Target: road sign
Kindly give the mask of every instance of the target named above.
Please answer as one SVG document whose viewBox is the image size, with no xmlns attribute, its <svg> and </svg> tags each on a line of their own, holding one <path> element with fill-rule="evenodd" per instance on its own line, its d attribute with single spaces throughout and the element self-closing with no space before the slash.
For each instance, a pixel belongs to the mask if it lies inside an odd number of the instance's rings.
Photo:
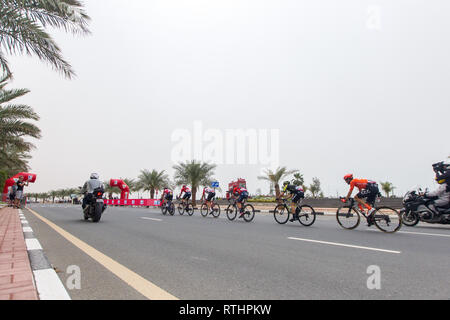
<svg viewBox="0 0 450 320">
<path fill-rule="evenodd" d="M 215 188 L 219 188 L 219 182 L 212 182 L 212 187 Z"/>
</svg>

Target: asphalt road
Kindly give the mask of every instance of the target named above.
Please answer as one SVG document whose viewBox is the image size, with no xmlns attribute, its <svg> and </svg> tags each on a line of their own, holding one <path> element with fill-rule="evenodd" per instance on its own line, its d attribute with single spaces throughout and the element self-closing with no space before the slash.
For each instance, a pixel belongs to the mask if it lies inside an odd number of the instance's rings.
<svg viewBox="0 0 450 320">
<path fill-rule="evenodd" d="M 334 217 L 318 216 L 316 223 L 310 227 L 301 226 L 298 222 L 279 226 L 270 214 L 257 214 L 253 222 L 228 221 L 223 212 L 218 219 L 201 217 L 198 211 L 192 216 L 163 216 L 159 210 L 135 208 L 108 208 L 99 224 L 82 220 L 81 207 L 75 206 L 34 204 L 30 206 L 32 210 L 115 261 L 179 299 L 385 299 L 450 299 L 450 226 L 428 225 L 419 225 L 413 228 L 403 226 L 400 232 L 393 234 L 384 234 L 374 227 L 368 228 L 363 222 L 355 231 L 344 230 L 339 227 Z M 23 211 L 51 263 L 59 270 L 59 276 L 65 285 L 69 275 L 66 271 L 69 266 L 78 266 L 81 271 L 81 289 L 67 290 L 73 299 L 147 299 L 130 285 L 90 257 L 83 251 L 57 233 L 28 210 Z M 371 266 L 379 267 L 381 289 L 369 289 L 367 283 L 370 276 L 367 269 Z"/>
</svg>

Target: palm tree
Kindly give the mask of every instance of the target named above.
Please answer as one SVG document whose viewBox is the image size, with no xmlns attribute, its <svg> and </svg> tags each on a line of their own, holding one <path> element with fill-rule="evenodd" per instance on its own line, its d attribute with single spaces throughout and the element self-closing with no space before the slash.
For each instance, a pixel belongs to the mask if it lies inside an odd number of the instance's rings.
<svg viewBox="0 0 450 320">
<path fill-rule="evenodd" d="M 317 178 L 313 178 L 313 182 L 308 188 L 313 198 L 317 198 L 321 193 L 321 184 L 319 179 Z"/>
<path fill-rule="evenodd" d="M 165 170 L 159 172 L 155 170 L 150 171 L 145 169 L 143 169 L 138 177 L 138 183 L 143 191 L 150 191 L 150 198 L 154 200 L 155 191 L 163 189 L 167 185 L 169 184 L 169 178 L 167 174 L 165 174 Z"/>
<path fill-rule="evenodd" d="M 89 32 L 87 25 L 90 19 L 83 10 L 83 6 L 81 2 L 76 0 L 0 0 L 0 48 L 0 67 L 4 73 L 10 75 L 11 73 L 9 66 L 4 54 L 3 49 L 8 54 L 20 54 L 35 55 L 40 59 L 52 65 L 54 69 L 63 73 L 66 77 L 70 78 L 75 74 L 68 62 L 63 59 L 60 49 L 45 29 L 49 27 L 56 29 L 60 29 L 75 34 L 88 34 Z"/>
<path fill-rule="evenodd" d="M 175 171 L 174 177 L 174 181 L 177 186 L 186 184 L 191 186 L 192 194 L 192 203 L 194 207 L 196 203 L 196 194 L 200 186 L 205 186 L 210 185 L 213 180 L 214 171 L 217 165 L 202 162 L 198 162 L 195 160 L 185 162 L 184 164 L 180 162 L 178 165 L 172 166 Z"/>
<path fill-rule="evenodd" d="M 300 186 L 304 188 L 305 190 L 304 183 L 304 179 L 303 174 L 299 173 L 296 173 L 293 175 L 294 179 L 293 178 L 292 183 L 296 186 Z"/>
<path fill-rule="evenodd" d="M 389 198 L 391 192 L 393 192 L 394 188 L 395 188 L 393 184 L 389 182 L 380 182 L 382 189 L 385 193 L 387 198 Z"/>
<path fill-rule="evenodd" d="M 26 170 L 29 157 L 28 153 L 34 146 L 33 144 L 24 140 L 24 137 L 30 137 L 38 139 L 41 137 L 40 130 L 37 126 L 27 121 L 31 120 L 38 121 L 40 117 L 34 112 L 32 108 L 26 105 L 14 104 L 8 104 L 13 100 L 23 96 L 30 91 L 26 89 L 16 89 L 10 90 L 4 89 L 10 77 L 5 76 L 0 79 L 0 168 L 6 169 L 10 174 L 10 171 L 15 171 Z"/>
<path fill-rule="evenodd" d="M 55 198 L 58 197 L 58 191 L 56 190 L 52 190 L 48 192 L 48 198 L 49 196 L 52 200 L 52 204 L 53 203 L 55 202 Z"/>
<path fill-rule="evenodd" d="M 259 181 L 260 180 L 264 180 L 268 181 L 273 184 L 275 188 L 276 198 L 279 198 L 280 194 L 280 186 L 279 184 L 281 180 L 292 174 L 294 174 L 298 173 L 298 170 L 289 170 L 288 171 L 286 167 L 278 167 L 275 171 L 269 170 L 271 169 L 266 169 L 265 174 L 264 176 L 258 176 Z"/>
</svg>

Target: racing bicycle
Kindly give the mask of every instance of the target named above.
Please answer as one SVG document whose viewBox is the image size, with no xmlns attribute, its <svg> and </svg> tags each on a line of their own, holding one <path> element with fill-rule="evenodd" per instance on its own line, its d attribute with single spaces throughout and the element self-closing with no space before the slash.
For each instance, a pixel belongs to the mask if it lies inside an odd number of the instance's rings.
<svg viewBox="0 0 450 320">
<path fill-rule="evenodd" d="M 367 221 L 369 227 L 374 224 L 380 230 L 386 233 L 394 233 L 401 229 L 402 223 L 402 216 L 398 211 L 392 208 L 384 206 L 380 207 L 374 207 L 375 209 L 371 216 L 367 215 L 364 209 L 360 207 L 354 198 L 349 198 L 350 204 L 339 207 L 336 214 L 337 221 L 342 228 L 350 230 L 355 229 L 360 224 L 361 218 L 361 214 Z"/>
<path fill-rule="evenodd" d="M 316 219 L 316 213 L 313 207 L 306 205 L 301 205 L 303 198 L 298 203 L 296 207 L 296 213 L 298 213 L 298 220 L 301 224 L 305 226 L 309 226 L 313 225 Z M 291 213 L 291 209 L 288 204 L 288 199 L 276 199 L 284 202 L 277 205 L 273 212 L 275 221 L 280 224 L 286 224 L 289 220 Z"/>
<path fill-rule="evenodd" d="M 229 199 L 229 204 L 226 210 L 227 218 L 231 221 L 235 220 L 238 214 L 239 210 L 236 199 Z M 250 204 L 246 204 L 246 200 L 244 199 L 241 204 L 244 210 L 243 211 L 243 218 L 246 222 L 250 222 L 254 219 L 255 215 L 255 211 L 254 207 Z"/>
<path fill-rule="evenodd" d="M 193 206 L 188 199 L 184 202 L 182 202 L 184 201 L 179 199 L 177 206 L 178 213 L 182 216 L 185 212 L 186 213 L 190 216 L 192 216 L 194 212 L 194 208 Z"/>
<path fill-rule="evenodd" d="M 209 213 L 211 213 L 214 218 L 218 218 L 220 215 L 220 208 L 219 204 L 214 200 L 216 200 L 215 197 L 213 197 L 210 202 L 210 209 L 208 209 L 208 205 L 205 203 L 208 201 L 204 200 L 201 206 L 200 212 L 203 217 L 207 217 Z M 208 212 L 210 211 L 208 210 L 212 210 L 212 212 Z"/>
</svg>

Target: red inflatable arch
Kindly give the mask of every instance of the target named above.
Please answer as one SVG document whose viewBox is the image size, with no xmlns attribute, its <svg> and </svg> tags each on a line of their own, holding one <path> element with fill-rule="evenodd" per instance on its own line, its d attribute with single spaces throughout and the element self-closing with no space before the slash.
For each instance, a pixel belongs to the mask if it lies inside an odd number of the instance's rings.
<svg viewBox="0 0 450 320">
<path fill-rule="evenodd" d="M 20 176 L 23 176 L 25 182 L 34 183 L 36 180 L 37 176 L 36 174 L 21 172 L 6 180 L 5 185 L 3 191 L 2 200 L 5 201 L 6 201 L 6 197 L 8 192 L 8 188 L 12 186 L 18 181 Z"/>
<path fill-rule="evenodd" d="M 113 187 L 118 187 L 121 191 L 121 199 L 128 199 L 129 197 L 130 190 L 128 186 L 123 180 L 117 179 L 111 179 L 110 182 L 110 186 Z"/>
</svg>

